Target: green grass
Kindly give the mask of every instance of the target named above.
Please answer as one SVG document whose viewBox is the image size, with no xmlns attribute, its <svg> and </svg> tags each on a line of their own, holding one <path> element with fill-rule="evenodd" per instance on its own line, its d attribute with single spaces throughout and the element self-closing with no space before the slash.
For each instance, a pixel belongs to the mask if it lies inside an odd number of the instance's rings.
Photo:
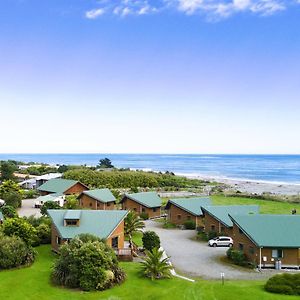
<svg viewBox="0 0 300 300">
<path fill-rule="evenodd" d="M 137 246 L 142 247 L 143 245 L 142 239 L 143 235 L 143 233 L 141 232 L 135 232 L 133 235 L 133 241 Z"/>
<path fill-rule="evenodd" d="M 298 297 L 269 294 L 263 290 L 263 286 L 264 282 L 258 281 L 227 281 L 223 287 L 219 281 L 208 281 L 198 280 L 194 283 L 175 278 L 170 280 L 152 281 L 140 276 L 138 263 L 122 263 L 122 266 L 128 275 L 128 277 L 125 283 L 112 289 L 102 292 L 92 292 L 90 293 L 56 287 L 51 285 L 49 280 L 50 272 L 54 257 L 50 250 L 50 246 L 42 246 L 37 248 L 39 253 L 38 259 L 31 267 L 7 271 L 0 271 L 0 299 L 11 300 L 55 300 L 70 299 L 74 300 L 103 299 L 111 300 L 126 299 L 132 300 L 139 299 L 166 299 L 178 300 L 185 299 L 189 300 L 198 299 L 208 300 L 212 299 L 219 300 L 229 300 L 233 299 L 246 300 L 260 299 L 261 300 L 279 300 L 283 299 L 290 300 L 298 299 Z"/>
<path fill-rule="evenodd" d="M 252 204 L 261 206 L 260 207 L 260 213 L 267 214 L 291 214 L 291 210 L 296 207 L 298 214 L 300 211 L 300 203 L 276 202 L 278 201 L 263 200 L 247 198 L 239 197 L 227 197 L 219 195 L 216 195 L 211 197 L 214 205 L 247 205 Z"/>
</svg>

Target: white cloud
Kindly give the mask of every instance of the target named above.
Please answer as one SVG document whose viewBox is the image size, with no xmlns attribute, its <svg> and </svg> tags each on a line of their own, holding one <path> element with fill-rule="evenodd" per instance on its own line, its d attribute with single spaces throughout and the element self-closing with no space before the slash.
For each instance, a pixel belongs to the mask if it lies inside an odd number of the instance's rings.
<svg viewBox="0 0 300 300">
<path fill-rule="evenodd" d="M 138 16 L 162 12 L 169 10 L 177 11 L 189 15 L 194 15 L 198 14 L 208 18 L 209 19 L 219 19 L 226 18 L 232 15 L 242 13 L 250 13 L 255 15 L 266 16 L 272 15 L 278 12 L 286 9 L 291 6 L 300 4 L 300 0 L 98 0 L 97 3 L 103 7 L 86 12 L 86 17 L 90 19 L 94 19 L 105 13 L 109 13 L 124 17 L 131 15 L 134 16 Z"/>
<path fill-rule="evenodd" d="M 93 9 L 89 11 L 88 10 L 85 14 L 86 18 L 91 19 L 95 19 L 104 14 L 105 13 L 105 9 L 101 8 L 97 9 Z"/>
</svg>

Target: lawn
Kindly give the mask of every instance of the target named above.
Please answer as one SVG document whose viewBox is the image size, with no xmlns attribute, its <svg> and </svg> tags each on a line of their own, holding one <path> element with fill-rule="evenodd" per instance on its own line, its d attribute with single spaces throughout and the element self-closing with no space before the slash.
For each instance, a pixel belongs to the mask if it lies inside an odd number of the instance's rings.
<svg viewBox="0 0 300 300">
<path fill-rule="evenodd" d="M 42 246 L 37 248 L 39 253 L 38 259 L 31 267 L 20 269 L 0 272 L 0 299 L 12 300 L 42 300 L 81 299 L 85 300 L 92 299 L 105 299 L 109 300 L 126 299 L 134 300 L 135 299 L 185 299 L 189 300 L 198 299 L 208 300 L 212 299 L 221 300 L 229 300 L 233 299 L 246 300 L 260 299 L 261 300 L 298 299 L 298 297 L 277 295 L 269 294 L 263 290 L 263 282 L 251 281 L 234 281 L 226 282 L 223 287 L 219 281 L 207 281 L 199 280 L 195 283 L 188 282 L 180 279 L 174 279 L 157 281 L 153 281 L 143 278 L 139 274 L 139 267 L 138 263 L 122 263 L 122 265 L 128 275 L 126 282 L 122 285 L 103 292 L 94 292 L 90 293 L 70 290 L 56 287 L 51 285 L 49 281 L 50 270 L 54 257 L 50 250 L 50 246 Z"/>
<path fill-rule="evenodd" d="M 245 205 L 250 204 L 259 205 L 260 207 L 260 213 L 267 214 L 291 214 L 291 210 L 296 207 L 298 214 L 300 211 L 300 204 L 291 203 L 285 202 L 279 202 L 267 200 L 252 199 L 248 198 L 238 197 L 227 197 L 219 195 L 214 195 L 216 196 L 211 196 L 213 204 L 216 205 Z"/>
</svg>

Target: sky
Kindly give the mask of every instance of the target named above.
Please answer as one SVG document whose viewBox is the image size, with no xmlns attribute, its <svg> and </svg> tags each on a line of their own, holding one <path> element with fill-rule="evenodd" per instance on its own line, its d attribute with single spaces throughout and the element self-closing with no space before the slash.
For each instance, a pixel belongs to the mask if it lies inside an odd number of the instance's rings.
<svg viewBox="0 0 300 300">
<path fill-rule="evenodd" d="M 300 0 L 99 0 L 0 0 L 0 106 L 1 132 L 0 153 L 191 153 L 300 154 L 300 104 Z"/>
</svg>

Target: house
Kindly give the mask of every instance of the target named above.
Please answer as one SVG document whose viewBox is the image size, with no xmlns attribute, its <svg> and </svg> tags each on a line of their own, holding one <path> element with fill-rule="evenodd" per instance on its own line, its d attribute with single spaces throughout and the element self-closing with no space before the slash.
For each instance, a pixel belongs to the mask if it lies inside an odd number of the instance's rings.
<svg viewBox="0 0 300 300">
<path fill-rule="evenodd" d="M 22 188 L 27 189 L 35 189 L 36 187 L 36 179 L 32 178 L 33 179 L 28 179 L 23 181 L 19 183 L 18 183 Z"/>
<path fill-rule="evenodd" d="M 82 208 L 86 208 L 98 210 L 114 210 L 115 208 L 116 199 L 110 190 L 106 188 L 102 189 L 97 189 L 84 191 L 78 196 L 80 207 Z"/>
<path fill-rule="evenodd" d="M 140 192 L 142 193 L 126 194 L 124 195 L 121 201 L 122 207 L 122 209 L 135 211 L 138 215 L 144 214 L 148 215 L 149 218 L 153 218 L 160 217 L 161 215 L 161 199 L 156 192 Z"/>
<path fill-rule="evenodd" d="M 88 190 L 88 187 L 78 181 L 74 180 L 64 179 L 51 179 L 36 189 L 40 191 L 41 195 L 45 195 L 53 193 L 58 193 L 67 195 L 74 194 L 78 194 L 86 190 Z"/>
<path fill-rule="evenodd" d="M 178 225 L 182 225 L 188 220 L 194 221 L 197 227 L 204 227 L 203 220 L 203 214 L 200 206 L 210 205 L 212 204 L 209 197 L 198 197 L 196 198 L 184 198 L 170 199 L 167 203 L 166 207 L 167 213 L 167 217 L 168 221 L 174 224 Z"/>
<path fill-rule="evenodd" d="M 4 220 L 4 217 L 1 211 L 0 212 L 0 224 L 2 224 Z"/>
<path fill-rule="evenodd" d="M 36 188 L 40 187 L 42 185 L 48 181 L 52 179 L 57 179 L 62 177 L 62 174 L 60 173 L 50 173 L 46 174 L 36 177 Z"/>
<path fill-rule="evenodd" d="M 63 207 L 65 199 L 65 195 L 58 193 L 52 193 L 54 194 L 50 194 L 38 197 L 35 202 L 35 208 L 39 208 L 45 204 L 45 203 L 50 201 L 53 202 L 57 203 L 60 207 Z"/>
<path fill-rule="evenodd" d="M 102 239 L 106 239 L 107 244 L 113 248 L 119 250 L 124 248 L 124 219 L 128 212 L 123 210 L 111 210 L 107 211 L 101 210 L 65 210 L 61 209 L 59 210 L 47 210 L 48 214 L 52 221 L 51 236 L 51 243 L 53 251 L 57 252 L 60 246 L 80 234 L 88 233 L 96 236 Z"/>
<path fill-rule="evenodd" d="M 284 268 L 300 268 L 300 215 L 272 215 L 254 214 L 252 215 L 229 215 L 233 223 L 233 249 L 242 251 L 246 256 L 248 260 L 261 268 L 271 267 L 272 268 L 280 266 Z"/>
<path fill-rule="evenodd" d="M 229 205 L 227 206 L 205 206 L 201 207 L 204 218 L 204 230 L 207 234 L 210 232 L 214 232 L 218 235 L 226 235 L 232 237 L 232 230 L 233 224 L 228 214 L 236 214 L 240 215 L 249 214 L 259 214 L 259 205 Z"/>
</svg>

